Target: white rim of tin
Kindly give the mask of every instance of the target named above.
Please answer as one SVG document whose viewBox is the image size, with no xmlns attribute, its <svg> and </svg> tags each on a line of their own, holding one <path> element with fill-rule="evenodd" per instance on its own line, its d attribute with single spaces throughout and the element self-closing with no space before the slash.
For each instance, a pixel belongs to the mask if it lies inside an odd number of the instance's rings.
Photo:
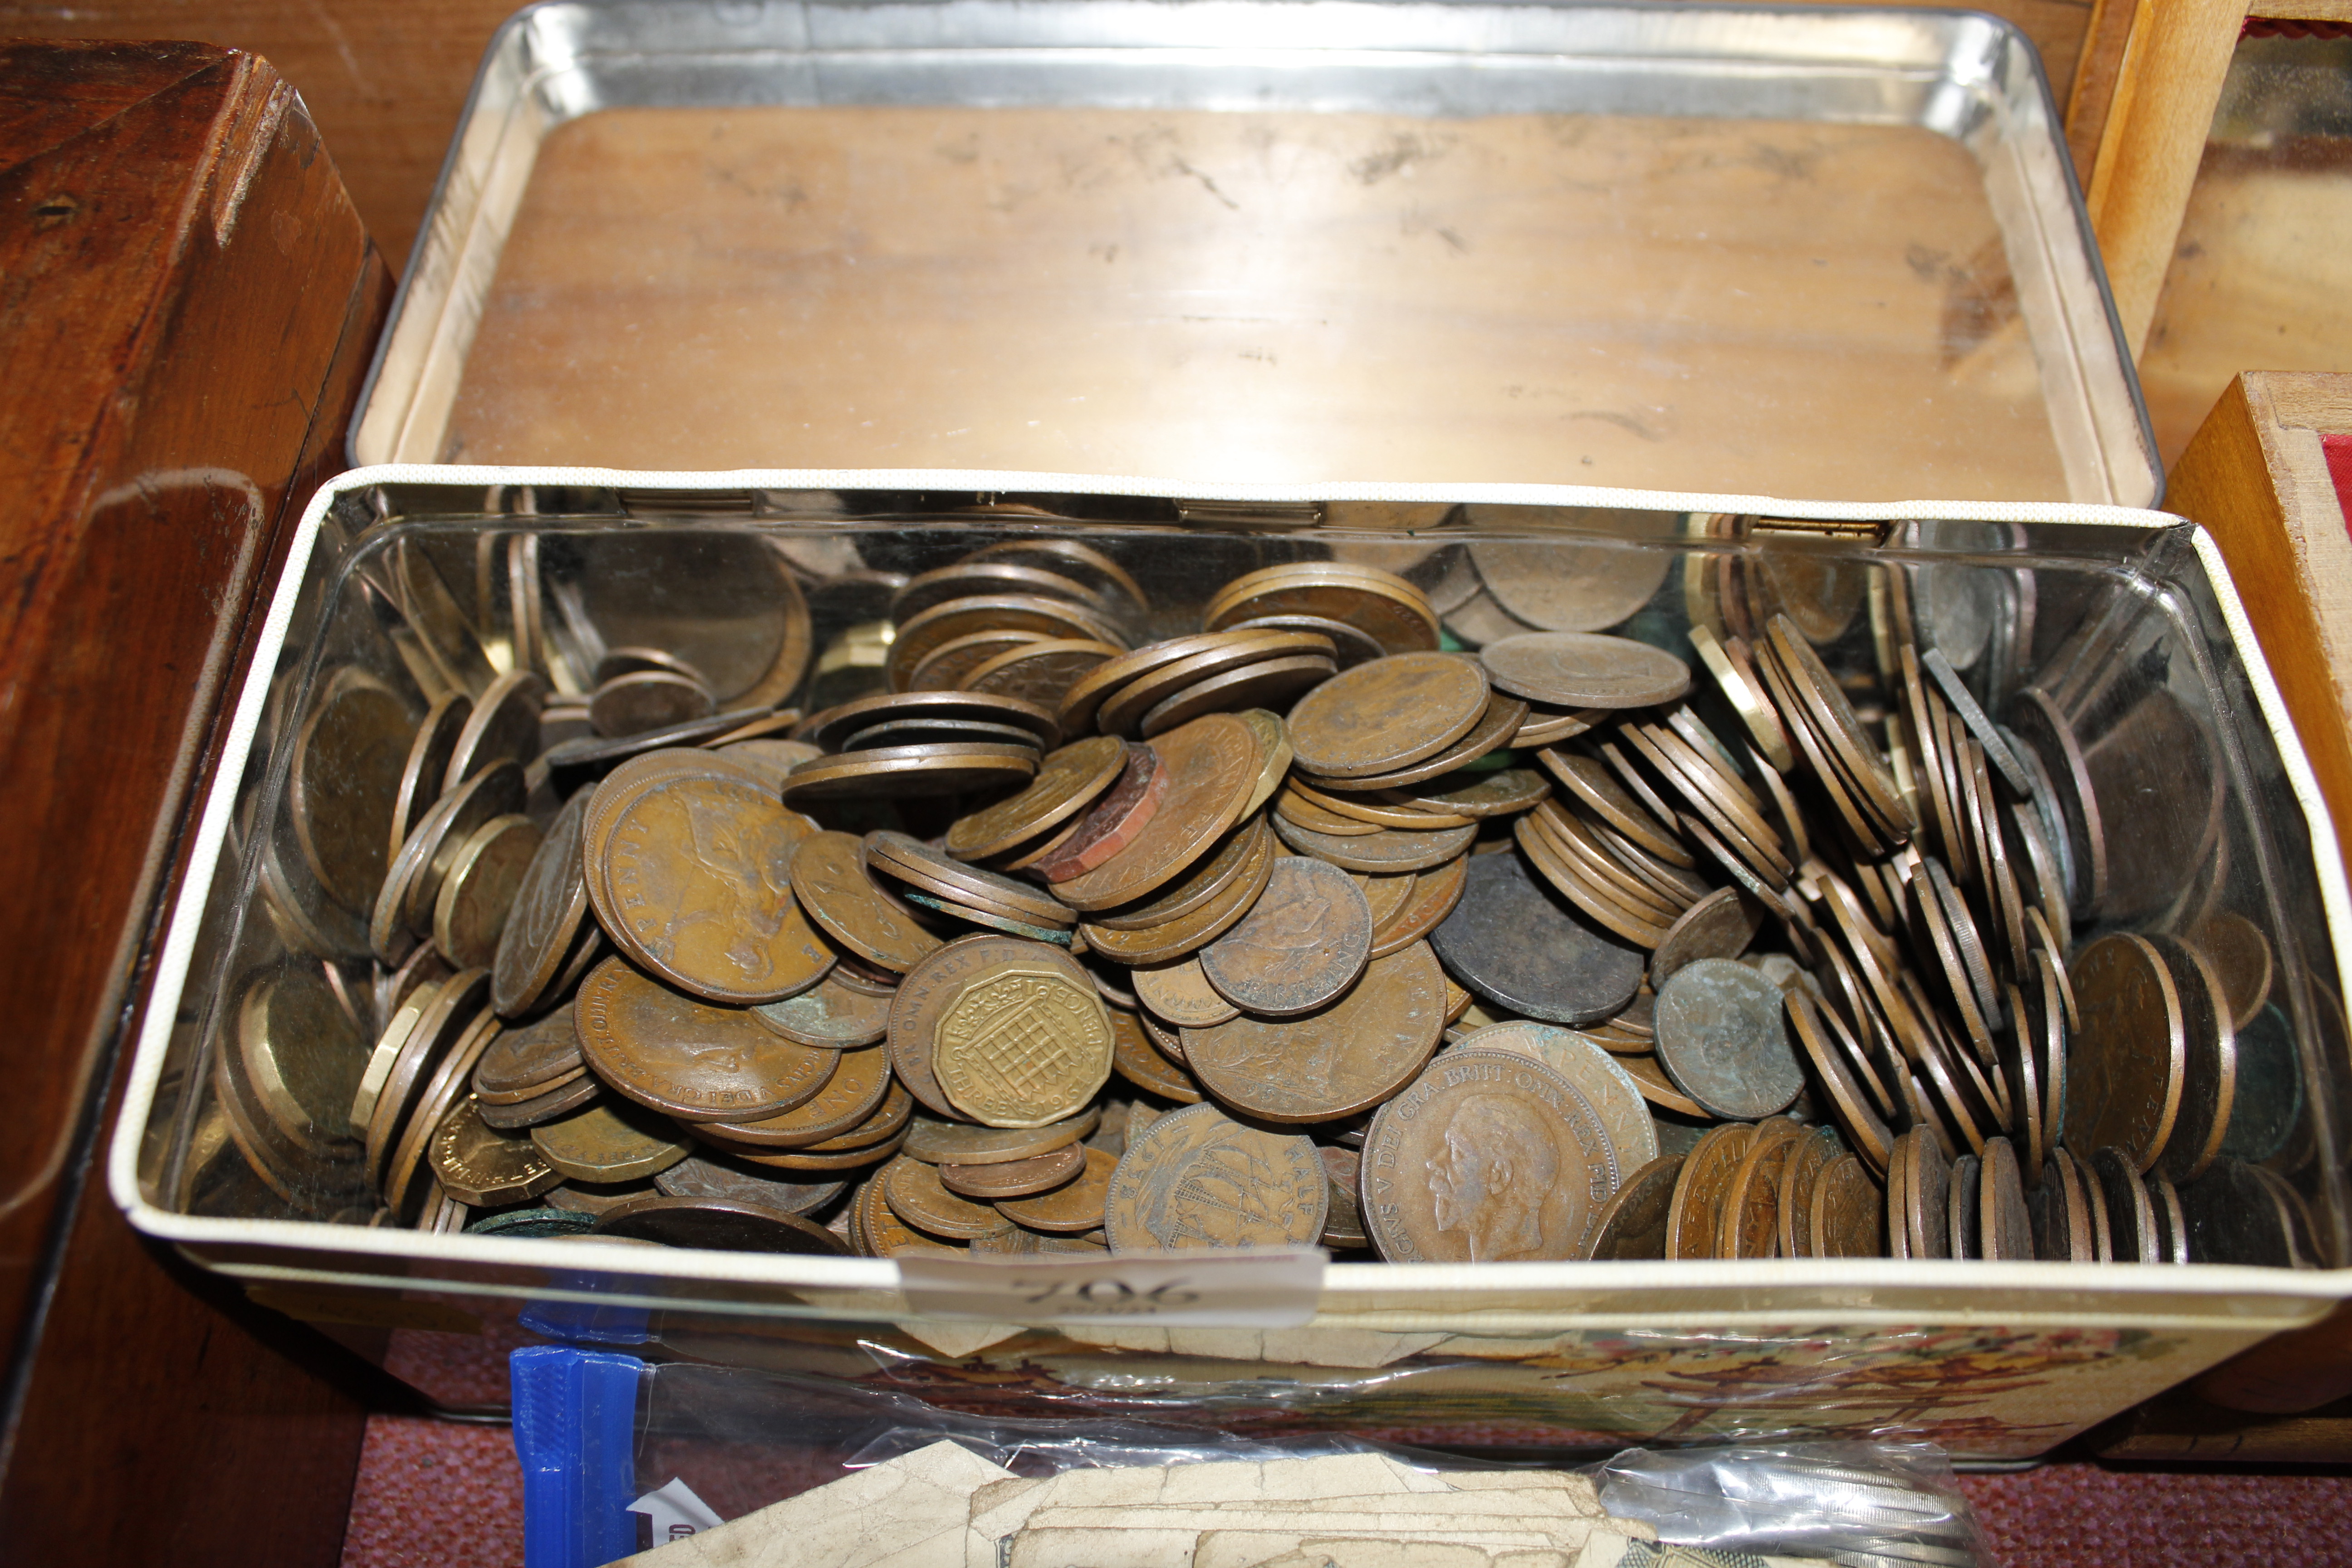
<svg viewBox="0 0 2352 1568">
<path fill-rule="evenodd" d="M 1376 1298 L 1449 1293 L 1462 1301 L 1441 1317 L 1465 1332 L 1507 1319 L 1559 1327 L 1640 1323 L 1663 1329 L 1759 1321 L 1815 1321 L 2123 1326 L 2115 1297 L 2176 1298 L 2127 1314 L 2130 1327 L 2273 1331 L 2311 1319 L 2288 1304 L 2352 1296 L 2352 1269 L 2305 1270 L 2234 1266 L 2108 1265 L 1910 1260 L 1893 1277 L 1883 1258 L 1596 1264 L 1546 1262 L 1483 1264 L 1474 1279 L 1457 1265 L 1355 1264 L 1325 1272 L 1322 1300 L 1326 1310 L 1381 1312 Z M 299 521 L 226 732 L 221 757 L 247 759 L 322 518 L 339 496 L 381 485 L 546 486 L 697 491 L 847 489 L 1097 494 L 1234 501 L 1459 502 L 1748 514 L 1852 521 L 1963 521 L 2175 528 L 2187 521 L 2163 511 L 2078 503 L 1911 501 L 1889 504 L 1570 486 L 1327 482 L 1280 486 L 1077 474 L 966 469 L 752 469 L 706 471 L 398 464 L 352 469 L 320 487 Z M 886 1259 L 632 1249 L 625 1268 L 562 1241 L 446 1236 L 313 1222 L 182 1215 L 147 1202 L 136 1163 L 214 875 L 226 841 L 239 775 L 224 771 L 211 780 L 141 1022 L 132 1068 L 106 1166 L 110 1194 L 137 1230 L 200 1252 L 207 1266 L 244 1279 L 397 1289 L 398 1259 L 459 1265 L 486 1273 L 519 1268 L 582 1278 L 694 1280 L 898 1295 L 898 1266 Z M 2352 975 L 2352 904 L 2333 821 L 2217 544 L 2199 527 L 2193 543 L 2304 817 L 2339 974 Z M 812 1309 L 682 1300 L 672 1294 L 418 1276 L 409 1285 L 437 1292 L 802 1315 Z M 1673 1298 L 1732 1289 L 1760 1293 L 1753 1311 L 1676 1313 Z M 828 1315 L 906 1316 L 903 1307 L 861 1301 L 821 1309 Z M 210 1256 L 216 1249 L 307 1254 L 303 1261 L 243 1262 Z M 327 1266 L 323 1253 L 380 1261 L 383 1271 Z M 1962 1289 L 1987 1305 L 1958 1308 L 1928 1300 Z M 1425 1306 L 1399 1304 L 1390 1315 L 1433 1321 Z M 1811 1303 L 1772 1301 L 1780 1291 L 1819 1293 Z M 1528 1301 L 1533 1293 L 1558 1293 L 1558 1310 Z M 1517 1297 L 1497 1311 L 1479 1300 Z M 1656 1305 L 1631 1306 L 1635 1292 Z"/>
</svg>

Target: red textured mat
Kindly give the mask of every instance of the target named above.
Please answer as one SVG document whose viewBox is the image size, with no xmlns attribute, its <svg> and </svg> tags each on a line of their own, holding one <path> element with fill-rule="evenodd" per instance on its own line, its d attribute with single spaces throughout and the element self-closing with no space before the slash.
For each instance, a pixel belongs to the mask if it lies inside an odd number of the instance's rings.
<svg viewBox="0 0 2352 1568">
<path fill-rule="evenodd" d="M 2352 1563 L 2352 1477 L 2109 1470 L 2089 1463 L 2058 1463 L 2021 1474 L 1960 1478 L 2000 1568 L 2320 1568 Z M 508 1429 L 378 1415 L 370 1419 L 341 1563 L 343 1568 L 509 1568 L 522 1560 L 521 1479 Z"/>
</svg>

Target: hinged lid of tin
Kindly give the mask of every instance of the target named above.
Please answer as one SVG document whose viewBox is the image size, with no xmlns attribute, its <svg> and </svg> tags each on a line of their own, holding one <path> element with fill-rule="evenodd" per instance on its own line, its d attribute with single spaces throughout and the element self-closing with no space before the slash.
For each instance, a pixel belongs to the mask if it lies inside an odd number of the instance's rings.
<svg viewBox="0 0 2352 1568">
<path fill-rule="evenodd" d="M 532 6 L 499 33 L 475 88 L 354 430 L 356 462 L 597 463 L 650 469 L 780 465 L 1057 470 L 1244 485 L 1365 481 L 1558 483 L 1884 501 L 1912 498 L 2152 504 L 2160 475 L 2037 58 L 2021 34 L 1990 17 L 1907 10 L 1263 3 L 715 5 L 635 0 Z"/>
</svg>

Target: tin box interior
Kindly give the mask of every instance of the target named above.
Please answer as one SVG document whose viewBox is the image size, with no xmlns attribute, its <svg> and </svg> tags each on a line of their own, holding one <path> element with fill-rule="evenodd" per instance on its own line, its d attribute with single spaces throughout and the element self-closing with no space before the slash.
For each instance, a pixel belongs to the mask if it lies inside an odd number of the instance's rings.
<svg viewBox="0 0 2352 1568">
<path fill-rule="evenodd" d="M 1956 12 L 1648 5 L 1206 3 L 624 4 L 535 5 L 502 29 L 485 63 L 407 275 L 352 444 L 355 462 L 585 463 L 654 470 L 771 466 L 969 468 L 1177 476 L 1190 482 L 1531 482 L 1882 500 L 1925 497 L 2153 505 L 2159 472 L 2036 56 L 2006 23 Z"/>
<path fill-rule="evenodd" d="M 1101 1385 L 1222 1391 L 1308 1377 L 1321 1420 L 1356 1420 L 1389 1396 L 1329 1369 L 1475 1365 L 1543 1383 L 1572 1341 L 1594 1431 L 1654 1434 L 1689 1415 L 1643 1371 L 1652 1354 L 1784 1356 L 1792 1337 L 1813 1348 L 1814 1377 L 1708 1405 L 1743 1432 L 1906 1426 L 1979 1455 L 2034 1453 L 2347 1292 L 2339 959 L 2344 893 L 2332 835 L 2217 557 L 2194 529 L 2159 514 L 2105 509 L 1950 506 L 1895 522 L 1824 503 L 1831 530 L 1727 525 L 1720 514 L 1761 511 L 1758 498 L 1332 486 L 1266 499 L 1178 500 L 1146 485 L 968 473 L 633 476 L 582 470 L 390 469 L 345 475 L 313 502 L 246 687 L 163 959 L 113 1163 L 114 1190 L 141 1226 L 249 1283 L 356 1289 L 544 1327 L 571 1302 L 635 1313 L 632 1333 L 688 1354 L 826 1370 L 959 1363 L 972 1325 L 913 1323 L 888 1261 L 631 1250 L 625 1274 L 580 1245 L 373 1228 L 348 1135 L 273 1113 L 239 1057 L 240 1000 L 275 974 L 328 965 L 365 995 L 362 919 L 331 903 L 304 868 L 283 798 L 292 738 L 338 671 L 355 667 L 422 709 L 452 671 L 511 657 L 508 578 L 478 568 L 513 533 L 535 534 L 557 651 L 593 658 L 597 596 L 624 588 L 684 623 L 714 625 L 754 677 L 778 638 L 777 604 L 805 604 L 815 649 L 875 611 L 882 584 L 1008 536 L 1083 538 L 1150 585 L 1154 612 L 1136 639 L 1189 629 L 1214 587 L 1261 563 L 1335 556 L 1381 563 L 1447 593 L 1481 540 L 1535 542 L 1571 571 L 1594 550 L 1654 556 L 1660 587 L 1622 631 L 1682 653 L 1706 563 L 1833 564 L 1850 574 L 1853 619 L 1822 653 L 1841 675 L 1878 678 L 1869 574 L 1905 574 L 1927 645 L 1942 646 L 1996 713 L 2027 682 L 2053 694 L 2075 724 L 2105 814 L 2105 893 L 2095 908 L 2078 898 L 2077 941 L 2100 929 L 2187 931 L 2222 910 L 2254 922 L 2278 956 L 2262 1053 L 2248 1046 L 2232 1143 L 2292 1183 L 2310 1207 L 2318 1269 L 1811 1260 L 1660 1265 L 1333 1266 L 1314 1326 L 1287 1334 L 1087 1339 Z M 1821 1397 L 1840 1378 L 1923 1358 L 1951 1380 L 1896 1410 Z M 827 702 L 878 687 L 878 670 L 838 667 L 796 695 Z M 2022 1355 L 2047 1374 L 1988 1393 L 1975 1385 Z M 448 592 L 419 597 L 418 559 Z"/>
</svg>

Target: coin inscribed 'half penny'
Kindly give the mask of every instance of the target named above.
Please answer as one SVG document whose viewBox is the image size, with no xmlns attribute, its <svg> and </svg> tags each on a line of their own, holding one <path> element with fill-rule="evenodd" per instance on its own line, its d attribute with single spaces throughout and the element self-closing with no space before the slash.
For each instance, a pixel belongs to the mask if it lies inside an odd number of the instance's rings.
<svg viewBox="0 0 2352 1568">
<path fill-rule="evenodd" d="M 643 964 L 711 1000 L 745 1004 L 779 1000 L 814 984 L 831 965 L 832 955 L 793 915 L 791 873 L 795 847 L 808 833 L 809 823 L 748 783 L 707 777 L 681 779 L 649 789 L 622 810 L 604 847 L 604 878 L 617 919 L 610 935 Z"/>
<path fill-rule="evenodd" d="M 1205 1103 L 1162 1116 L 1131 1140 L 1112 1173 L 1103 1226 L 1113 1253 L 1209 1247 L 1226 1248 L 1313 1246 L 1324 1231 L 1328 1211 L 1328 1180 L 1315 1145 L 1307 1137 L 1267 1132 L 1236 1121 Z"/>
<path fill-rule="evenodd" d="M 1268 882 L 1245 917 L 1200 953 L 1201 967 L 1213 987 L 1235 1005 L 1260 1016 L 1286 1016 L 1311 1011 L 1342 994 L 1363 972 L 1371 943 L 1372 922 L 1366 897 L 1348 873 L 1330 864 L 1297 856 L 1276 858 Z"/>
<path fill-rule="evenodd" d="M 1475 1262 L 1565 1259 L 1578 1256 L 1594 1219 L 1617 1187 L 1622 1173 L 1598 1117 L 1571 1083 L 1539 1062 L 1515 1053 L 1474 1050 L 1447 1053 L 1376 1114 L 1366 1137 L 1363 1167 L 1364 1222 L 1384 1258 L 1395 1262 Z"/>
<path fill-rule="evenodd" d="M 988 963 L 963 984 L 940 1012 L 933 1031 L 932 1068 L 942 1089 L 958 1110 L 985 1125 L 1008 1128 L 1041 1127 L 1068 1119 L 1086 1107 L 1109 1077 L 1112 1044 L 1110 1019 L 1092 983 L 1074 961 L 1037 944 L 1024 944 L 1023 955 Z"/>
</svg>

